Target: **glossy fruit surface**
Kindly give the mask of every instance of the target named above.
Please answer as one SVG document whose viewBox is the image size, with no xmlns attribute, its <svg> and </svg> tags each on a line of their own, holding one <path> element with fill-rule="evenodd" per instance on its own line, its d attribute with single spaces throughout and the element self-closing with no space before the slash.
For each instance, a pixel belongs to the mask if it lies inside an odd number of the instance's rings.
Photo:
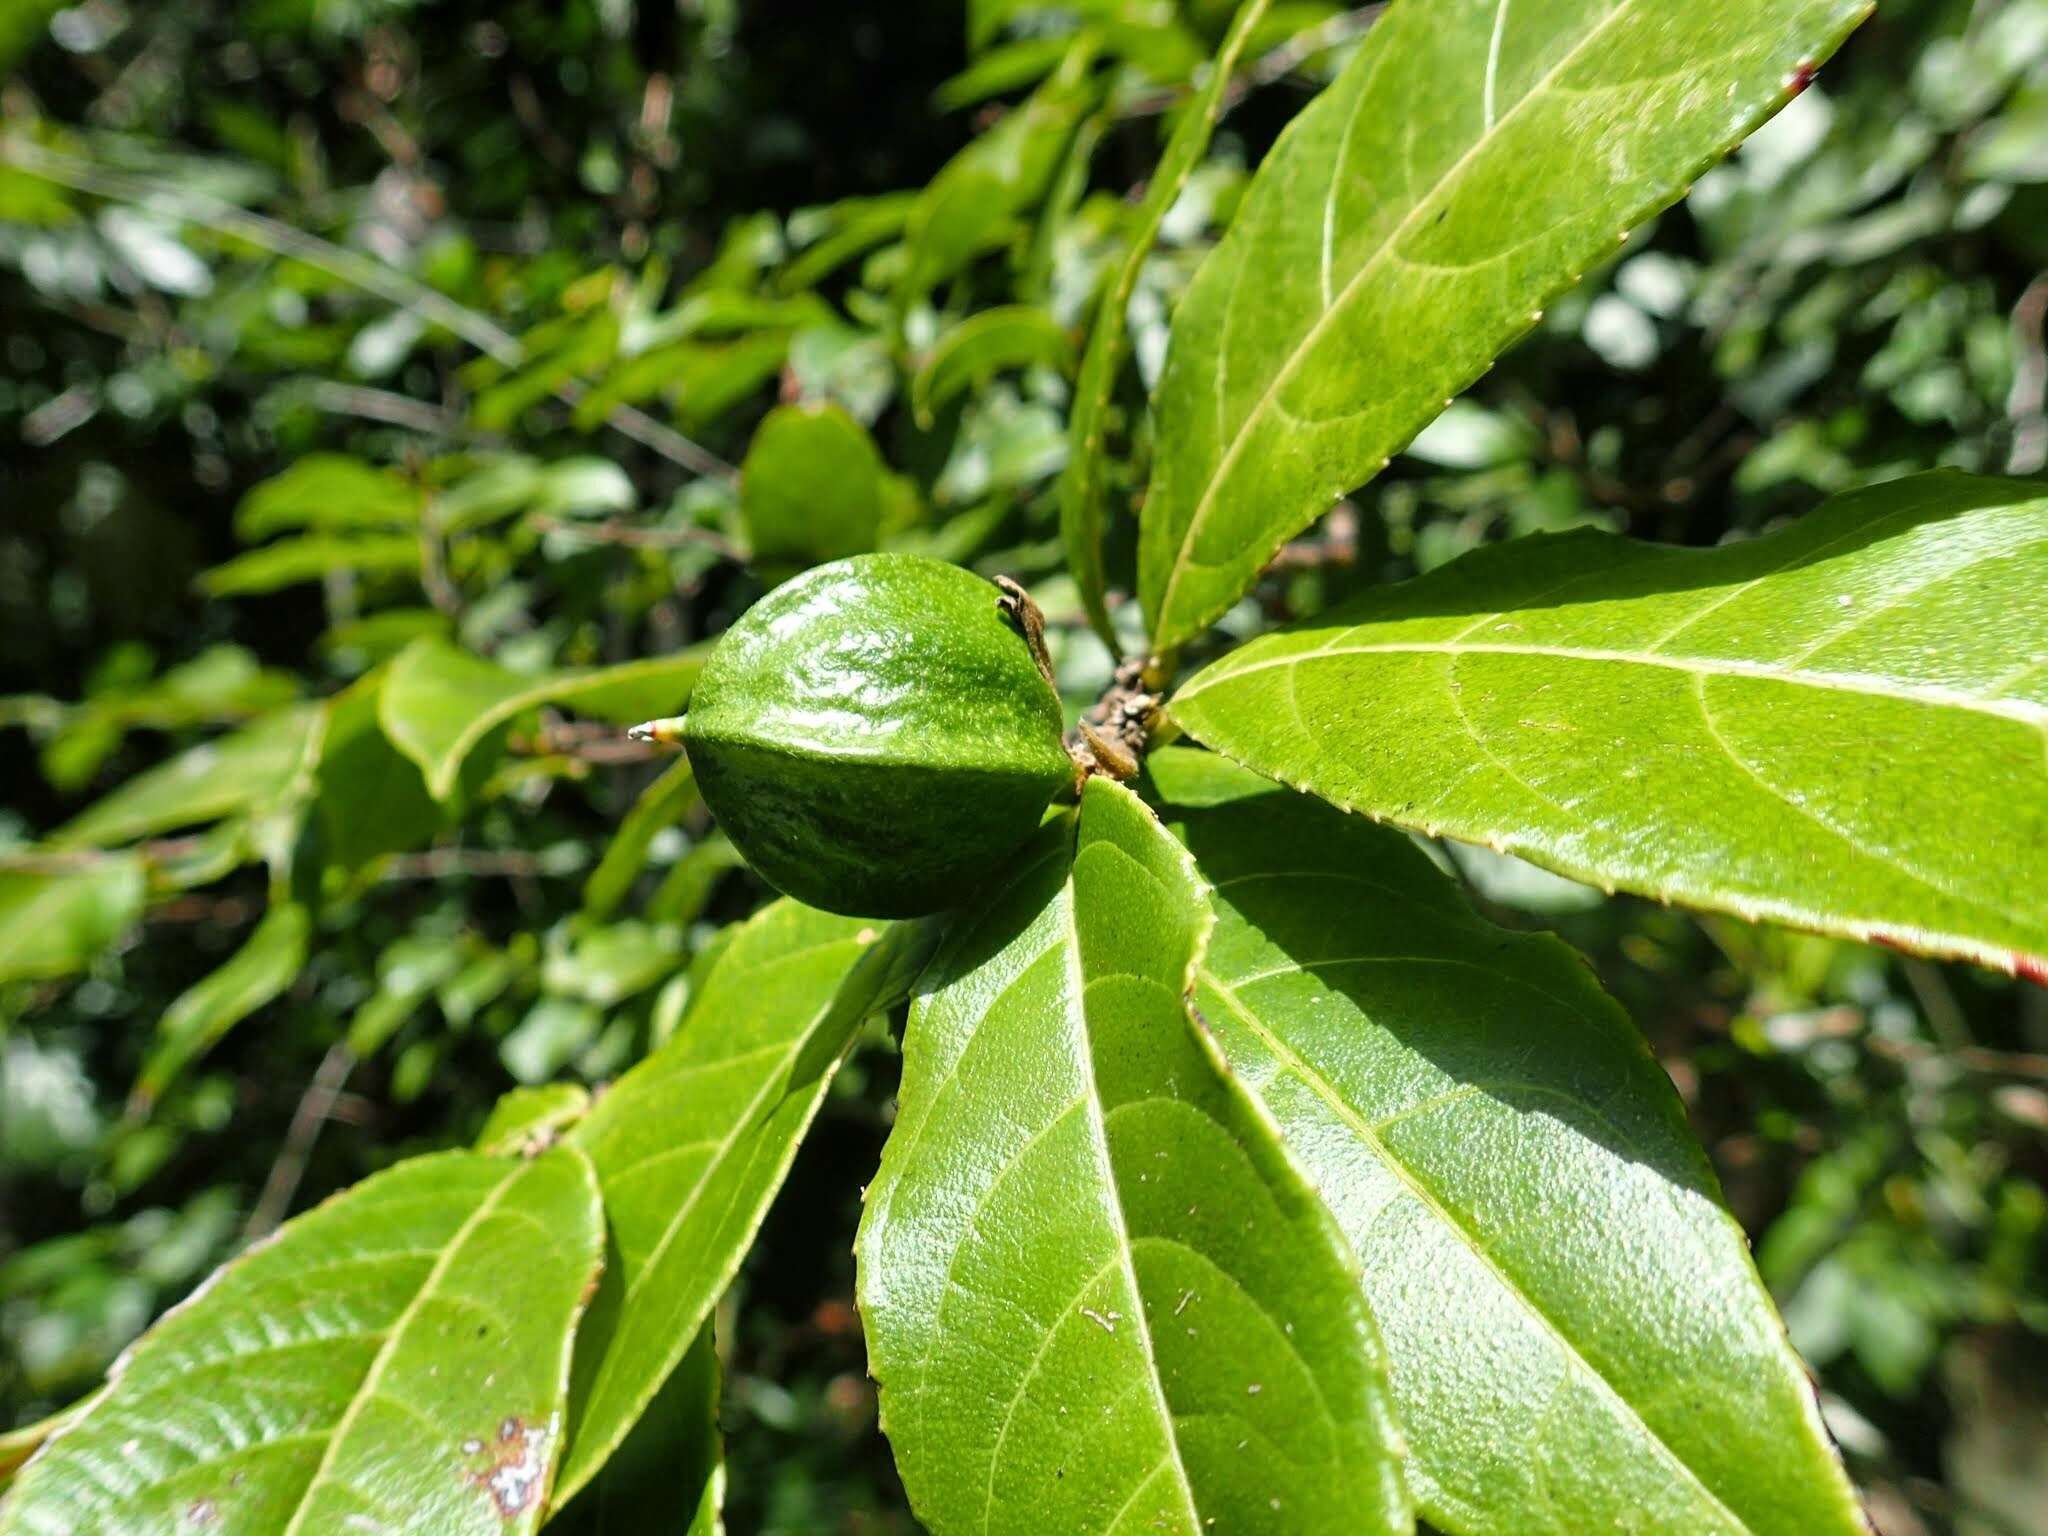
<svg viewBox="0 0 2048 1536">
<path fill-rule="evenodd" d="M 996 587 L 964 569 L 918 556 L 870 553 L 820 566 L 770 592 L 722 636 L 696 686 L 682 736 L 704 798 L 748 863 L 774 887 L 814 907 L 860 916 L 901 917 L 940 911 L 972 893 L 1035 830 L 1050 799 L 1072 776 L 1061 740 L 1062 710 L 1021 633 L 998 608 Z"/>
</svg>

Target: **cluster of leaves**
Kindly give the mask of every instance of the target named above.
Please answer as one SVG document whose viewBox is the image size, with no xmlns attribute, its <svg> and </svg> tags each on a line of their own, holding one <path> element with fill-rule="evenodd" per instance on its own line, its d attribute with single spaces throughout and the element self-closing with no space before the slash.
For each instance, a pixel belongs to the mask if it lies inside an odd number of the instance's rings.
<svg viewBox="0 0 2048 1536">
<path fill-rule="evenodd" d="M 29 1530 L 53 1508 L 220 1514 L 220 1455 L 291 1426 L 237 1462 L 233 1517 L 255 1530 L 342 1520 L 413 1445 L 406 1521 L 460 1531 L 563 1524 L 719 1518 L 715 1312 L 813 1121 L 882 1163 L 861 1236 L 866 1342 L 908 1492 L 933 1530 L 1231 1518 L 1290 1530 L 1383 1528 L 1582 1529 L 1646 1510 L 1670 1528 L 1847 1529 L 1848 1495 L 1680 1106 L 1625 1019 L 1560 947 L 1487 924 L 1409 841 L 1179 748 L 1155 753 L 1143 804 L 1106 783 L 948 932 L 827 917 L 764 896 L 699 809 L 688 772 L 618 738 L 617 726 L 681 708 L 708 638 L 791 570 L 872 547 L 919 551 L 1025 579 L 1052 620 L 1062 688 L 1078 710 L 1108 683 L 1112 654 L 1247 640 L 1181 687 L 1172 719 L 1205 744 L 1333 802 L 1662 898 L 2017 968 L 2042 957 L 2040 851 L 2038 490 L 1923 479 L 1848 500 L 1771 538 L 1683 556 L 1590 535 L 1480 557 L 1397 594 L 1377 589 L 1495 538 L 1589 525 L 1698 543 L 1923 467 L 2039 470 L 2044 437 L 2037 263 L 2048 13 L 2021 0 L 1980 19 L 1901 13 L 1854 67 L 1798 95 L 1856 7 L 1707 5 L 1675 31 L 1570 5 L 1540 23 L 1482 6 L 981 4 L 940 111 L 1008 101 L 942 165 L 910 129 L 878 172 L 767 108 L 776 47 L 726 8 L 530 7 L 485 22 L 399 7 L 64 12 L 15 81 L 0 162 L 0 253 L 39 319 L 10 338 L 27 526 L 7 559 L 46 589 L 5 609 L 41 773 L 0 876 L 4 1177 L 72 1186 L 105 1222 L 0 1263 L 11 1414 L 64 1410 L 151 1315 L 315 1188 L 382 1171 L 250 1255 L 141 1345 L 0 1518 Z M 1688 1101 L 1740 1098 L 1713 1150 L 1738 1212 L 1779 1219 L 1759 1255 L 1800 1347 L 1880 1419 L 1936 1366 L 2004 1404 L 1997 1354 L 1941 1354 L 1959 1329 L 2043 1331 L 2037 1008 L 2013 984 L 1717 919 L 1693 920 L 1602 903 L 1483 847 L 1446 854 L 1496 915 L 1543 913 L 1587 944 L 1660 1045 L 1677 1019 Z M 725 1311 L 732 1404 L 768 1430 L 873 1416 L 850 1314 L 816 1311 L 816 1404 L 731 1359 L 746 1316 Z M 770 1475 L 739 1437 L 735 1494 L 771 1528 L 810 1529 L 894 1498 Z M 198 559 L 208 630 L 62 659 Z M 197 1448 L 162 1438 L 201 1371 L 230 1372 L 243 1410 Z M 1790 92 L 1793 106 L 1619 261 L 1621 237 Z M 1818 1157 L 1744 1206 L 1739 1141 Z M 1785 724 L 1785 678 L 1884 678 Z M 282 461 L 221 520 L 174 508 L 148 474 L 212 499 Z M 1888 1434 L 1837 1399 L 1828 1425 L 1881 1474 Z M 1994 1466 L 1971 1485 L 1971 1519 L 2027 1507 Z M 920 972 L 893 1129 L 888 1030 Z M 1210 130 L 1227 108 L 1255 146 L 1332 81 L 1262 158 Z M 1312 517 L 1379 471 L 1370 515 Z M 0 1441 L 5 1477 L 63 1418 Z M 815 157 L 837 201 L 811 205 L 794 166 Z M 1437 414 L 1532 324 L 1510 367 Z M 1895 608 L 1855 653 L 1837 624 Z M 274 118 L 235 88 L 279 76 Z M 1886 788 L 1815 764 L 1877 761 Z M 339 1113 L 374 1133 L 314 1138 Z"/>
</svg>

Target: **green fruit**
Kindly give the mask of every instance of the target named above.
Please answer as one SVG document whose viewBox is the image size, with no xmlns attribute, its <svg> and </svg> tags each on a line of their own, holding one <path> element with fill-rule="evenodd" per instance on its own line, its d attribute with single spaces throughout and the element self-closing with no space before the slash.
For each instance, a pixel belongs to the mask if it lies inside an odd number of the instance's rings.
<svg viewBox="0 0 2048 1536">
<path fill-rule="evenodd" d="M 1051 797 L 1073 778 L 1062 740 L 1062 706 L 990 583 L 956 566 L 917 556 L 870 553 L 820 566 L 770 592 L 719 640 L 699 677 L 681 736 L 705 801 L 749 864 L 776 889 L 817 908 L 859 916 L 900 917 L 936 912 L 965 898 L 1034 832 Z"/>
</svg>

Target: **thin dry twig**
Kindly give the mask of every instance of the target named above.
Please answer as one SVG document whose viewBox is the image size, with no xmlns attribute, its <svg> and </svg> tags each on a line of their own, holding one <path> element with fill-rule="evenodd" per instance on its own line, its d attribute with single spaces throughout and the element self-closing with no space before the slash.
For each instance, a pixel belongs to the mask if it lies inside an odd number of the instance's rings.
<svg viewBox="0 0 2048 1536">
<path fill-rule="evenodd" d="M 387 858 L 380 873 L 385 881 L 437 879 L 455 876 L 529 878 L 545 873 L 544 862 L 535 854 L 513 850 L 496 851 L 449 847 L 412 854 L 396 854 Z"/>
<path fill-rule="evenodd" d="M 1253 89 L 1277 82 L 1322 52 L 1363 35 L 1377 20 L 1387 6 L 1380 2 L 1337 14 L 1297 34 L 1247 65 L 1226 90 L 1219 109 L 1219 118 L 1240 103 Z M 1153 116 L 1166 112 L 1188 98 L 1189 89 L 1182 87 L 1140 94 L 1126 104 L 1119 115 L 1126 118 Z"/>
<path fill-rule="evenodd" d="M 344 1041 L 336 1043 L 328 1049 L 297 1105 L 282 1144 L 244 1230 L 245 1241 L 254 1242 L 268 1235 L 281 1224 L 299 1187 L 321 1128 L 330 1115 L 356 1059 Z"/>
<path fill-rule="evenodd" d="M 322 379 L 313 381 L 306 387 L 305 400 L 319 410 L 406 428 L 426 436 L 489 439 L 491 435 L 474 429 L 457 414 L 430 403 L 385 390 Z"/>
<path fill-rule="evenodd" d="M 2048 337 L 2044 337 L 2044 323 L 2048 323 L 2048 271 L 2033 279 L 2011 312 L 2011 327 L 2016 356 L 2013 382 L 2008 396 L 2007 413 L 2015 426 L 2006 469 L 2013 475 L 2033 475 L 2048 465 Z"/>
</svg>

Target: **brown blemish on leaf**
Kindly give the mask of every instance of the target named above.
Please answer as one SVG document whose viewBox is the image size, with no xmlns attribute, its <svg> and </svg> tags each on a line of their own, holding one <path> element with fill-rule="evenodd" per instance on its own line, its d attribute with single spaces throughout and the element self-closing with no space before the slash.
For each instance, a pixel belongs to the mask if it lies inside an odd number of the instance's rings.
<svg viewBox="0 0 2048 1536">
<path fill-rule="evenodd" d="M 485 1456 L 488 1463 L 465 1472 L 465 1478 L 488 1493 L 500 1516 L 510 1524 L 538 1507 L 549 1464 L 548 1452 L 553 1435 L 553 1421 L 543 1425 L 531 1425 L 513 1415 L 502 1420 L 491 1442 L 473 1438 L 461 1442 L 465 1456 Z"/>
</svg>

